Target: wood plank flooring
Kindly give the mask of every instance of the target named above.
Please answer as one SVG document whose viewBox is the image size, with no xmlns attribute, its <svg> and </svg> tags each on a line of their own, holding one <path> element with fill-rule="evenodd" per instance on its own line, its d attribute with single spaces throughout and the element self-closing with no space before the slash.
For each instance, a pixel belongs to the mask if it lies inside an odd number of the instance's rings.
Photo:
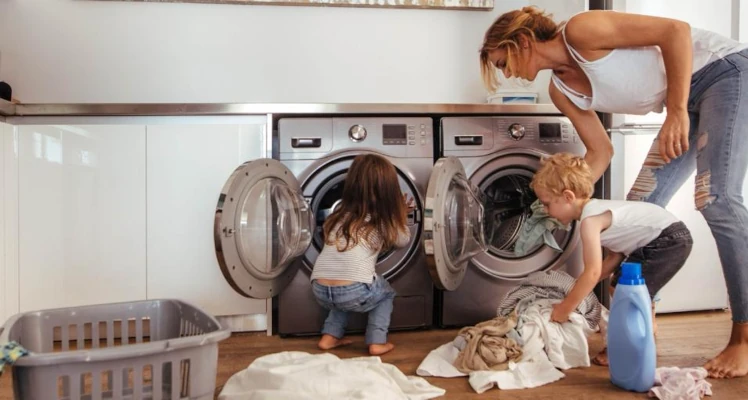
<svg viewBox="0 0 748 400">
<path fill-rule="evenodd" d="M 658 365 L 684 367 L 701 365 L 723 348 L 728 338 L 730 327 L 729 312 L 708 312 L 658 316 Z M 466 378 L 427 378 L 431 383 L 447 390 L 444 399 L 531 399 L 535 400 L 554 399 L 646 399 L 647 395 L 624 392 L 610 384 L 607 368 L 594 367 L 565 371 L 566 377 L 554 383 L 536 389 L 503 391 L 495 389 L 480 395 L 475 393 L 469 385 Z M 216 394 L 231 375 L 243 369 L 259 356 L 284 351 L 303 351 L 317 354 L 316 344 L 317 338 L 283 338 L 254 334 L 237 334 L 221 343 L 220 348 Z M 397 346 L 394 351 L 382 357 L 383 361 L 394 364 L 407 375 L 414 375 L 417 367 L 429 351 L 454 338 L 457 331 L 436 329 L 431 331 L 399 332 L 391 334 L 391 340 Z M 713 385 L 714 399 L 748 399 L 748 377 L 729 380 L 709 380 Z M 362 336 L 352 336 L 356 344 L 332 352 L 342 358 L 366 355 Z M 9 400 L 13 398 L 10 372 L 0 377 L 0 400 Z M 593 355 L 602 348 L 602 337 L 597 334 L 590 338 L 590 351 Z"/>
</svg>

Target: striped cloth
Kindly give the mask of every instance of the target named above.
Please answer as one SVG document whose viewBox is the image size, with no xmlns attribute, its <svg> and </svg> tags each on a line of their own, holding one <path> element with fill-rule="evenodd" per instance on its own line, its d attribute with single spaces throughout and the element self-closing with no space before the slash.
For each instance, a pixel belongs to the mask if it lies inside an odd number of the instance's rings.
<svg viewBox="0 0 748 400">
<path fill-rule="evenodd" d="M 338 251 L 338 246 L 345 247 L 346 243 L 344 238 L 339 238 L 336 244 L 325 244 L 315 263 L 310 280 L 321 279 L 347 280 L 369 284 L 373 282 L 377 260 L 383 241 L 382 237 L 377 230 L 370 232 L 367 239 L 360 239 L 358 244 L 351 247 L 344 251 Z M 400 232 L 394 247 L 406 247 L 410 241 L 410 231 L 406 229 Z"/>
<path fill-rule="evenodd" d="M 507 316 L 518 307 L 522 305 L 528 306 L 528 301 L 524 301 L 532 298 L 539 299 L 556 299 L 563 300 L 572 289 L 576 281 L 574 278 L 567 273 L 562 271 L 543 271 L 530 274 L 519 286 L 511 290 L 506 297 L 500 304 L 497 310 L 497 316 Z M 575 310 L 585 317 L 588 325 L 591 329 L 596 329 L 600 321 L 602 306 L 596 297 L 594 293 L 589 293 Z M 521 316 L 522 310 L 517 309 L 518 312 Z"/>
</svg>

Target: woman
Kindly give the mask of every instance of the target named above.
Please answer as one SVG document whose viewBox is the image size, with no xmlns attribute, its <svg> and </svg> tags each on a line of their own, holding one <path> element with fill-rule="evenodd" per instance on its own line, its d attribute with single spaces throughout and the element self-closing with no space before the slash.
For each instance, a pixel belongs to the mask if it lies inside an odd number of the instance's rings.
<svg viewBox="0 0 748 400">
<path fill-rule="evenodd" d="M 704 366 L 714 378 L 748 375 L 748 264 L 748 213 L 742 201 L 742 185 L 748 163 L 748 91 L 748 46 L 710 32 L 690 27 L 687 23 L 671 19 L 609 11 L 588 11 L 576 15 L 564 24 L 558 25 L 547 15 L 534 6 L 502 14 L 487 30 L 480 54 L 483 79 L 489 89 L 494 90 L 498 83 L 495 68 L 501 69 L 506 76 L 534 80 L 540 70 L 551 69 L 553 74 L 549 89 L 551 99 L 557 108 L 570 119 L 587 149 L 586 158 L 597 180 L 608 167 L 613 153 L 611 142 L 595 112 L 642 114 L 667 110 L 666 119 L 628 196 L 628 200 L 642 200 L 664 206 L 696 168 L 695 203 L 708 223 L 715 238 L 728 289 L 733 321 L 731 339 L 725 349 Z"/>
</svg>

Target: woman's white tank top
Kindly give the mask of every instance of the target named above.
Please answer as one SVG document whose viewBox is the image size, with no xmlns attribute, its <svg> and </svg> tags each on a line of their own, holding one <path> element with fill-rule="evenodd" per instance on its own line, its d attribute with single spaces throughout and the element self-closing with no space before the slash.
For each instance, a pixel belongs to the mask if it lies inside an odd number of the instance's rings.
<svg viewBox="0 0 748 400">
<path fill-rule="evenodd" d="M 590 82 L 593 96 L 586 96 L 572 89 L 553 73 L 552 83 L 579 108 L 585 110 L 591 109 L 600 112 L 643 115 L 652 112 L 662 112 L 665 103 L 667 83 L 663 59 L 658 46 L 623 48 L 614 49 L 607 55 L 595 61 L 586 61 L 566 40 L 564 25 L 562 32 L 564 42 L 572 56 L 578 63 Z M 711 62 L 747 48 L 748 44 L 741 43 L 712 32 L 692 27 L 693 59 L 693 74 Z"/>
</svg>

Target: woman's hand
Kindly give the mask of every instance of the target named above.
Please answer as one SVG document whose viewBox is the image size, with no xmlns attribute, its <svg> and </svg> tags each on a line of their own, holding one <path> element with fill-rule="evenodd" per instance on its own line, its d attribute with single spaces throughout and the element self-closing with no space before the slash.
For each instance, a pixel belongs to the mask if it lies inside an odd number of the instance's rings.
<svg viewBox="0 0 748 400">
<path fill-rule="evenodd" d="M 659 142 L 659 149 L 660 155 L 667 164 L 676 158 L 687 152 L 689 148 L 689 134 L 690 122 L 688 113 L 684 111 L 680 112 L 672 111 L 668 110 L 666 118 L 660 131 L 658 136 Z"/>
</svg>

